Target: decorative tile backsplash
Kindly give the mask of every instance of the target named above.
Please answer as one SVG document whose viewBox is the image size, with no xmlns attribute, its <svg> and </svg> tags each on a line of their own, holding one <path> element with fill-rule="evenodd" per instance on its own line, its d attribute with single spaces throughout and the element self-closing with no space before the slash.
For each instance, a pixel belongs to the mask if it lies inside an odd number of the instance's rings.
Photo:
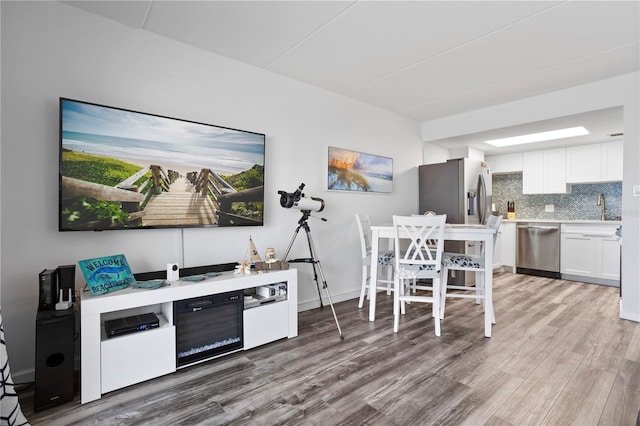
<svg viewBox="0 0 640 426">
<path fill-rule="evenodd" d="M 601 192 L 605 197 L 606 209 L 609 213 L 608 218 L 616 219 L 621 216 L 622 206 L 622 182 L 590 184 L 571 184 L 571 194 L 522 194 L 522 173 L 509 174 L 493 175 L 492 200 L 498 211 L 506 216 L 508 200 L 515 203 L 516 218 L 528 219 L 573 220 L 599 220 L 601 216 L 601 207 L 597 205 L 598 197 Z M 545 212 L 545 205 L 554 205 L 554 212 Z"/>
</svg>

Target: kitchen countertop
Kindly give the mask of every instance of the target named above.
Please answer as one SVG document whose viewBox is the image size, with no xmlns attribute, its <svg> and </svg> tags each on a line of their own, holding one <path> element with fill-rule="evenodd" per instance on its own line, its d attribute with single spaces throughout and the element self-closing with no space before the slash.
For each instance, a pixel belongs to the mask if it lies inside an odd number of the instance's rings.
<svg viewBox="0 0 640 426">
<path fill-rule="evenodd" d="M 526 219 L 522 218 L 512 219 L 508 219 L 504 218 L 503 222 L 519 223 L 524 222 L 550 223 L 571 224 L 583 224 L 606 225 L 621 225 L 623 221 L 611 220 L 574 220 L 552 219 Z"/>
</svg>

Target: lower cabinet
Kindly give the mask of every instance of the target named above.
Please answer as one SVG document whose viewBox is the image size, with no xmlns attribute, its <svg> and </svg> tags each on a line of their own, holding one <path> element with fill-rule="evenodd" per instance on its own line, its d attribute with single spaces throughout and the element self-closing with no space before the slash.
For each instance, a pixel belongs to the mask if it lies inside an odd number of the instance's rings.
<svg viewBox="0 0 640 426">
<path fill-rule="evenodd" d="M 617 238 L 604 238 L 600 240 L 599 245 L 601 256 L 601 261 L 599 271 L 600 276 L 605 279 L 617 280 L 619 285 L 620 275 L 620 245 Z"/>
<path fill-rule="evenodd" d="M 244 310 L 244 349 L 247 350 L 273 341 L 287 337 L 289 332 L 288 311 L 287 303 L 277 302 L 254 308 Z"/>
<path fill-rule="evenodd" d="M 516 244 L 516 235 L 515 231 L 516 227 L 516 222 L 507 222 L 503 221 L 501 224 L 497 234 L 496 242 L 494 252 L 494 269 L 501 268 L 509 272 L 515 272 Z"/>
<path fill-rule="evenodd" d="M 612 285 L 618 285 L 619 279 L 620 253 L 620 246 L 615 235 L 617 225 L 597 224 L 593 225 L 585 224 L 562 224 L 561 233 L 561 272 L 565 278 L 571 279 L 575 277 L 581 281 Z"/>
<path fill-rule="evenodd" d="M 106 339 L 101 342 L 101 393 L 105 393 L 166 374 L 174 372 L 176 368 L 175 339 L 175 327 L 169 324 L 159 315 L 161 326 L 157 329 Z"/>
</svg>

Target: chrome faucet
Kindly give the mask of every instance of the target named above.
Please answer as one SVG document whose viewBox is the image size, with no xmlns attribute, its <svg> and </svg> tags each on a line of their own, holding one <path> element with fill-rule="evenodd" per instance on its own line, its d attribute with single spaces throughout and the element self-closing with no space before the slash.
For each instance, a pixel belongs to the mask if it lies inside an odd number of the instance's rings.
<svg viewBox="0 0 640 426">
<path fill-rule="evenodd" d="M 605 196 L 603 193 L 600 193 L 598 197 L 597 206 L 601 206 L 601 216 L 600 220 L 604 221 L 609 214 L 611 212 L 606 211 L 606 207 Z"/>
</svg>

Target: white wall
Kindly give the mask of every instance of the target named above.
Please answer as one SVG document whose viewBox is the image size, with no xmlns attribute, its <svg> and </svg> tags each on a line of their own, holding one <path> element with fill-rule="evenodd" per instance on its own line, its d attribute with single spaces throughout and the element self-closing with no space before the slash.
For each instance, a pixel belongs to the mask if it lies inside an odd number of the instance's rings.
<svg viewBox="0 0 640 426">
<path fill-rule="evenodd" d="M 450 150 L 439 146 L 434 144 L 425 142 L 423 145 L 423 155 L 422 159 L 424 164 L 433 164 L 438 163 L 445 162 L 452 157 Z"/>
<path fill-rule="evenodd" d="M 354 213 L 369 213 L 374 223 L 388 222 L 392 214 L 417 212 L 417 168 L 422 151 L 419 123 L 352 100 L 92 15 L 58 2 L 0 2 L 2 10 L 1 189 L 1 270 L 2 310 L 12 370 L 18 381 L 28 378 L 33 366 L 38 273 L 45 268 L 74 263 L 81 259 L 124 252 L 134 271 L 164 270 L 167 262 L 180 261 L 185 267 L 238 261 L 244 257 L 250 234 L 261 252 L 272 246 L 282 256 L 296 227 L 300 211 L 280 208 L 278 190 L 293 191 L 304 181 L 306 195 L 325 198 L 327 223 L 311 219 L 309 223 L 334 302 L 358 296 L 360 280 L 360 253 Z M 156 114 L 265 133 L 266 138 L 265 226 L 256 228 L 116 231 L 97 233 L 61 233 L 57 232 L 58 180 L 58 100 L 60 96 Z M 394 192 L 389 195 L 327 192 L 323 186 L 328 144 L 394 158 Z M 317 306 L 317 296 L 309 265 L 300 265 L 300 309 Z M 299 236 L 289 258 L 308 256 L 304 234 Z M 78 270 L 76 287 L 85 285 Z M 184 260 L 181 244 L 184 239 Z"/>
<path fill-rule="evenodd" d="M 624 109 L 624 164 L 622 210 L 623 221 L 622 280 L 623 292 L 620 313 L 621 318 L 640 321 L 640 262 L 636 261 L 640 258 L 640 198 L 633 197 L 633 185 L 640 185 L 640 110 L 639 102 L 640 92 L 640 76 L 638 72 L 621 76 L 496 106 L 463 114 L 423 123 L 422 132 L 425 145 L 434 140 L 552 118 L 623 105 Z"/>
</svg>

